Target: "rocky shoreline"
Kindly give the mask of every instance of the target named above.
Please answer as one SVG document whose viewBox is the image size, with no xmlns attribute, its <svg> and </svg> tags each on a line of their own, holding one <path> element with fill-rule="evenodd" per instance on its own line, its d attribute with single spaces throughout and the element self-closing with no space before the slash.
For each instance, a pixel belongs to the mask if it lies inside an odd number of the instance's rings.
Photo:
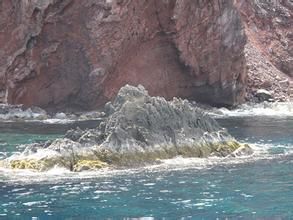
<svg viewBox="0 0 293 220">
<path fill-rule="evenodd" d="M 142 86 L 134 87 L 126 85 L 125 87 L 121 88 L 115 100 L 105 105 L 105 115 L 100 124 L 97 128 L 84 130 L 78 129 L 69 130 L 63 138 L 52 141 L 42 144 L 32 144 L 27 146 L 24 152 L 19 155 L 14 155 L 2 161 L 1 166 L 16 169 L 31 169 L 39 171 L 46 171 L 56 166 L 65 168 L 72 171 L 94 170 L 106 167 L 118 168 L 140 166 L 147 164 L 159 163 L 161 159 L 169 159 L 177 156 L 190 157 L 198 157 L 219 156 L 224 157 L 245 154 L 251 154 L 253 150 L 247 145 L 243 145 L 239 143 L 224 129 L 219 126 L 216 121 L 208 116 L 200 109 L 192 106 L 188 101 L 175 98 L 171 101 L 167 101 L 163 98 L 159 97 L 150 97 L 148 93 Z"/>
</svg>

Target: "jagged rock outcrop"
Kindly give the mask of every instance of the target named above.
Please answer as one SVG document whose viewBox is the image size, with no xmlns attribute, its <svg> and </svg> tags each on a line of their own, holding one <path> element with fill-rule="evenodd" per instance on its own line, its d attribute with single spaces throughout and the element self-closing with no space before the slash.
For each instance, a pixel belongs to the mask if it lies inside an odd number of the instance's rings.
<svg viewBox="0 0 293 220">
<path fill-rule="evenodd" d="M 100 124 L 98 128 L 85 130 L 85 131 L 78 129 L 68 131 L 64 138 L 42 144 L 33 144 L 28 146 L 22 154 L 13 156 L 2 161 L 1 164 L 9 168 L 28 169 L 33 169 L 41 171 L 49 169 L 55 166 L 63 167 L 75 171 L 79 171 L 87 169 L 96 169 L 110 166 L 115 168 L 123 166 L 130 167 L 158 162 L 159 159 L 166 159 L 178 156 L 189 157 L 225 156 L 252 153 L 249 146 L 240 144 L 223 129 L 218 125 L 216 121 L 203 113 L 200 109 L 192 107 L 188 101 L 175 98 L 169 102 L 160 97 L 150 97 L 145 89 L 141 86 L 137 87 L 125 86 L 119 92 L 113 103 L 107 103 L 105 107 L 106 116 Z"/>
<path fill-rule="evenodd" d="M 292 2 L 288 0 L 267 1 L 263 0 L 221 0 L 217 1 L 201 0 L 170 0 L 166 1 L 148 0 L 90 0 L 86 1 L 66 0 L 25 0 L 21 1 L 1 0 L 0 5 L 0 101 L 15 104 L 36 105 L 46 109 L 58 110 L 71 109 L 93 109 L 114 98 L 120 88 L 128 83 L 134 85 L 142 84 L 148 89 L 151 95 L 159 95 L 171 100 L 175 96 L 204 102 L 214 105 L 233 105 L 244 102 L 246 89 L 248 84 L 248 100 L 253 99 L 254 92 L 261 88 L 271 90 L 276 100 L 286 100 L 292 92 L 292 27 Z"/>
</svg>

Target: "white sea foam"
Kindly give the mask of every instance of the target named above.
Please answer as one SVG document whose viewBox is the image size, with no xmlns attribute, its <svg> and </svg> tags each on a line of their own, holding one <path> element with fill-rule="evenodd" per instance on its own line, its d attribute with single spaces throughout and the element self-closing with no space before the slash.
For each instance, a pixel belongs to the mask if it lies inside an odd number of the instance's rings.
<svg viewBox="0 0 293 220">
<path fill-rule="evenodd" d="M 15 105 L 17 106 L 11 105 L 0 104 L 0 120 L 26 120 L 30 119 L 35 120 L 42 120 L 47 118 L 48 117 L 47 113 L 43 110 L 39 108 L 35 107 L 34 108 L 22 109 L 22 106 L 20 105 Z"/>
<path fill-rule="evenodd" d="M 45 203 L 45 201 L 31 201 L 33 202 L 27 202 L 22 204 L 25 206 L 30 206 L 39 205 L 43 203 Z"/>
<path fill-rule="evenodd" d="M 210 115 L 216 117 L 238 117 L 259 116 L 275 116 L 280 117 L 293 116 L 293 102 L 274 102 L 276 103 L 262 102 L 264 103 L 254 104 L 244 104 L 237 107 L 236 109 L 230 110 L 226 108 L 223 108 L 208 110 Z"/>
<path fill-rule="evenodd" d="M 43 123 L 50 124 L 66 124 L 74 122 L 75 120 L 68 119 L 64 119 L 50 118 L 52 119 L 47 119 L 42 121 Z"/>
<path fill-rule="evenodd" d="M 6 158 L 7 156 L 7 152 L 0 152 L 0 160 Z M 1 145 L 0 144 L 0 146 L 1 146 Z"/>
<path fill-rule="evenodd" d="M 281 159 L 288 156 L 293 155 L 293 146 L 289 145 L 285 146 L 284 145 L 264 144 L 254 144 L 250 143 L 249 145 L 251 146 L 254 152 L 253 154 L 248 156 L 232 157 L 220 157 L 198 158 L 186 158 L 178 157 L 161 161 L 164 162 L 158 165 L 149 166 L 144 169 L 149 170 L 154 172 L 164 170 L 175 170 L 196 169 L 200 170 L 205 169 L 209 169 L 213 168 L 217 166 L 231 166 L 239 164 L 250 163 L 261 160 L 268 160 Z M 282 148 L 284 152 L 276 153 L 270 152 L 275 148 Z"/>
<path fill-rule="evenodd" d="M 67 114 L 60 112 L 52 116 L 48 115 L 44 110 L 37 108 L 29 108 L 24 110 L 20 107 L 15 107 L 7 107 L 10 111 L 0 111 L 0 121 L 34 121 L 41 122 L 47 124 L 67 124 L 80 121 L 94 120 L 98 119 L 104 116 L 102 112 L 95 111 L 91 112 L 85 112 L 79 115 Z M 217 118 L 220 117 L 237 117 L 260 116 L 276 116 L 280 117 L 293 116 L 293 102 L 276 102 L 272 103 L 268 102 L 258 103 L 259 104 L 251 103 L 243 104 L 234 109 L 230 110 L 226 108 L 219 108 L 205 109 L 208 113 L 210 115 Z M 2 103 L 0 106 L 4 108 Z"/>
<path fill-rule="evenodd" d="M 38 172 L 30 170 L 13 170 L 0 168 L 0 178 L 8 182 L 22 182 L 29 183 L 33 182 L 37 183 L 48 182 L 53 182 L 72 179 L 87 179 L 123 175 L 134 175 L 143 172 L 160 172 L 191 169 L 195 169 L 200 170 L 213 168 L 217 166 L 232 166 L 240 164 L 251 163 L 261 160 L 266 160 L 281 159 L 293 155 L 293 146 L 291 145 L 258 144 L 250 144 L 254 151 L 254 154 L 249 156 L 233 157 L 226 157 L 224 158 L 220 157 L 198 158 L 186 158 L 178 157 L 171 159 L 161 160 L 162 163 L 134 169 L 125 169 L 121 170 L 106 168 L 96 171 L 72 172 L 63 168 L 57 167 L 45 172 Z M 276 153 L 271 153 L 270 151 L 275 148 L 282 148 L 284 152 Z"/>
<path fill-rule="evenodd" d="M 71 114 L 60 112 L 56 113 L 55 115 L 51 115 L 49 114 L 44 110 L 40 108 L 36 107 L 29 108 L 25 108 L 21 105 L 14 105 L 0 104 L 0 121 L 11 122 L 17 121 L 28 122 L 26 121 L 33 122 L 40 122 L 48 124 L 65 124 L 72 123 L 76 121 L 81 121 L 94 120 L 99 119 L 99 118 L 104 116 L 104 113 L 99 111 L 84 112 L 79 114 Z"/>
</svg>

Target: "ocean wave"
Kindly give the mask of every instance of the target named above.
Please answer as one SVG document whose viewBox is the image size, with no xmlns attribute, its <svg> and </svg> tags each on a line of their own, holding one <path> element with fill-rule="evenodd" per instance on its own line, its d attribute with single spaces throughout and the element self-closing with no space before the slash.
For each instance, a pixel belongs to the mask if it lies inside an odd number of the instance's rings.
<svg viewBox="0 0 293 220">
<path fill-rule="evenodd" d="M 21 105 L 12 105 L 0 104 L 0 120 L 4 121 L 13 120 L 29 120 L 27 119 L 36 120 L 40 120 L 47 119 L 48 117 L 47 112 L 43 110 L 40 108 L 36 107 L 30 108 L 26 108 L 26 109 Z"/>
<path fill-rule="evenodd" d="M 50 114 L 41 108 L 37 107 L 26 108 L 21 105 L 16 105 L 0 104 L 0 121 L 7 122 L 39 122 L 47 124 L 65 124 L 72 123 L 80 121 L 95 120 L 100 118 L 104 116 L 104 113 L 99 111 L 93 111 L 77 113 L 74 114 L 68 113 L 59 112 L 55 114 Z"/>
<path fill-rule="evenodd" d="M 293 116 L 293 102 L 276 102 L 272 103 L 266 102 L 262 102 L 264 103 L 257 103 L 259 104 L 251 103 L 243 104 L 234 109 L 230 110 L 226 108 L 217 108 L 209 109 L 208 112 L 211 116 L 218 117 L 239 117 L 260 116 L 273 116 L 280 117 Z"/>
<path fill-rule="evenodd" d="M 257 144 L 249 143 L 249 144 L 255 152 L 251 155 L 246 156 L 230 157 L 187 158 L 177 157 L 171 159 L 161 160 L 160 164 L 146 166 L 137 168 L 127 169 L 119 169 L 105 168 L 95 171 L 72 172 L 67 169 L 58 167 L 57 166 L 45 172 L 38 172 L 31 170 L 15 170 L 4 168 L 0 168 L 0 175 L 1 179 L 7 182 L 28 183 L 34 183 L 55 182 L 67 180 L 73 180 L 86 179 L 99 178 L 122 175 L 133 175 L 145 172 L 149 172 L 153 173 L 160 172 L 166 172 L 191 169 L 204 170 L 211 169 L 215 167 L 223 166 L 227 167 L 249 163 L 252 163 L 263 160 L 281 160 L 287 157 L 291 157 L 293 154 L 293 145 Z M 283 150 L 274 152 L 275 149 L 281 149 Z"/>
<path fill-rule="evenodd" d="M 100 111 L 95 111 L 85 112 L 74 114 L 59 112 L 53 115 L 48 114 L 45 110 L 37 107 L 27 108 L 26 109 L 20 105 L 12 105 L 0 104 L 0 121 L 9 122 L 20 122 L 18 121 L 27 122 L 40 122 L 46 124 L 68 124 L 81 121 L 95 120 L 99 119 L 104 116 L 104 113 Z M 265 102 L 256 104 L 254 103 L 249 103 L 243 104 L 234 109 L 223 108 L 214 108 L 204 107 L 204 110 L 211 116 L 216 118 L 237 117 L 262 116 L 273 116 L 280 117 L 293 116 L 293 102 L 276 102 L 272 103 L 268 102 Z"/>
<path fill-rule="evenodd" d="M 162 164 L 150 166 L 146 168 L 152 169 L 154 168 L 163 169 L 161 168 L 168 169 L 177 170 L 193 168 L 194 169 L 210 169 L 216 166 L 227 165 L 233 165 L 240 164 L 249 163 L 261 160 L 267 160 L 280 159 L 288 156 L 293 154 L 293 146 L 289 145 L 262 144 L 258 144 L 248 143 L 254 152 L 252 155 L 232 157 L 219 157 L 197 158 L 186 158 L 178 157 L 166 160 L 162 160 Z M 283 150 L 275 152 L 273 151 L 278 148 Z"/>
</svg>

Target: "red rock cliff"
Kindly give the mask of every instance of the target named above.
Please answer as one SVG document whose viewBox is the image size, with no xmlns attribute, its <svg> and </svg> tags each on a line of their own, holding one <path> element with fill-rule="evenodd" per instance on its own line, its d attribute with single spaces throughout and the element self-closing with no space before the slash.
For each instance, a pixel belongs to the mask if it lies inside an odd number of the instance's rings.
<svg viewBox="0 0 293 220">
<path fill-rule="evenodd" d="M 259 66 L 257 62 L 267 62 L 272 66 L 266 67 L 277 76 L 282 75 L 281 83 L 286 81 L 289 89 L 292 78 L 292 32 L 292 3 L 288 0 L 273 1 L 284 7 L 280 10 L 286 14 L 280 25 L 273 22 L 280 14 L 269 11 L 262 16 L 263 9 L 271 5 L 262 5 L 267 1 L 221 0 L 214 1 L 204 0 L 89 0 L 85 1 L 69 0 L 1 0 L 0 5 L 0 101 L 14 104 L 20 103 L 54 109 L 90 109 L 100 106 L 115 96 L 119 88 L 127 83 L 135 85 L 142 84 L 149 90 L 150 94 L 164 96 L 169 99 L 176 96 L 209 103 L 215 105 L 233 105 L 244 102 L 247 82 L 249 94 L 253 94 L 255 88 L 262 87 L 262 82 L 253 84 L 255 80 L 254 72 L 261 74 L 262 69 L 254 71 Z M 269 44 L 275 53 L 265 50 Z M 289 90 L 284 92 L 285 99 Z M 251 55 L 245 58 L 250 53 L 260 53 Z M 285 39 L 286 45 L 280 39 Z M 271 85 L 272 90 L 277 85 Z M 260 60 L 256 58 L 262 56 Z"/>
<path fill-rule="evenodd" d="M 260 88 L 271 91 L 275 99 L 281 101 L 286 101 L 293 100 L 293 16 L 293 2 L 289 0 L 276 0 L 272 1 L 264 0 L 253 0 L 249 1 L 241 0 L 237 0 L 236 6 L 241 15 L 245 28 L 246 33 L 248 40 L 245 47 L 246 63 L 248 71 L 247 82 L 248 98 L 251 98 L 255 91 Z"/>
</svg>

